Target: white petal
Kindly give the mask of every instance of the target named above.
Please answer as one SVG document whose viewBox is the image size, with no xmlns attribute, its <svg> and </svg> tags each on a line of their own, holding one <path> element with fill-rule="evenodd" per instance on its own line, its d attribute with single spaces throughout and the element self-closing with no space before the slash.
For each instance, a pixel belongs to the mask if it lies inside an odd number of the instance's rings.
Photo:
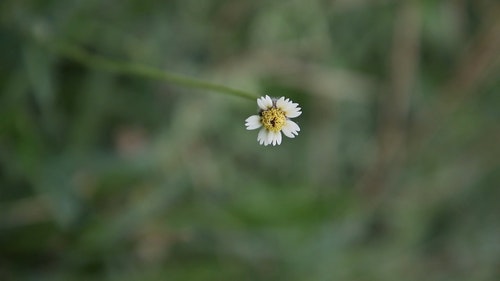
<svg viewBox="0 0 500 281">
<path fill-rule="evenodd" d="M 257 115 L 253 115 L 249 117 L 244 121 L 246 122 L 245 125 L 247 130 L 253 130 L 258 128 L 262 126 L 262 125 L 260 121 L 260 116 Z"/>
<path fill-rule="evenodd" d="M 284 97 L 280 97 L 277 101 L 276 103 L 276 107 L 281 109 L 285 111 L 286 111 L 288 104 L 288 102 L 284 100 L 286 99 Z"/>
<path fill-rule="evenodd" d="M 265 105 L 265 97 L 261 97 L 257 99 L 257 102 L 260 109 L 265 110 L 268 108 Z"/>
<path fill-rule="evenodd" d="M 286 111 L 285 110 L 285 115 L 289 118 L 294 118 L 300 116 L 302 112 L 300 110 L 302 109 L 299 107 L 293 109 L 292 110 Z"/>
<path fill-rule="evenodd" d="M 259 144 L 263 145 L 267 145 L 268 132 L 267 129 L 263 128 L 259 131 L 257 141 L 258 139 Z"/>
<path fill-rule="evenodd" d="M 298 103 L 294 103 L 288 99 L 283 98 L 282 96 L 277 102 L 276 106 L 284 111 L 287 117 L 289 118 L 293 118 L 297 117 L 302 113 L 300 107 L 298 107 Z"/>
<path fill-rule="evenodd" d="M 299 104 L 296 104 L 292 103 L 289 99 L 283 99 L 283 101 L 278 104 L 277 102 L 277 107 L 281 109 L 286 112 L 292 110 Z"/>
<path fill-rule="evenodd" d="M 275 141 L 277 137 L 276 134 L 276 132 L 270 131 L 269 130 L 267 140 L 267 144 L 271 144 L 275 145 Z"/>
<path fill-rule="evenodd" d="M 280 145 L 282 141 L 282 135 L 280 131 L 279 131 L 275 134 L 277 134 L 276 138 L 275 138 L 277 146 L 278 145 Z M 274 143 L 273 144 L 274 146 Z"/>
<path fill-rule="evenodd" d="M 294 138 L 298 133 L 300 131 L 300 127 L 294 122 L 290 120 L 287 120 L 285 125 L 282 129 L 283 133 L 288 137 L 290 138 Z"/>
<path fill-rule="evenodd" d="M 274 132 L 270 131 L 268 134 L 268 144 L 272 144 L 273 146 L 281 144 L 282 138 L 282 136 L 281 132 Z"/>
<path fill-rule="evenodd" d="M 265 103 L 264 103 L 266 107 L 265 109 L 271 108 L 273 106 L 273 102 L 271 98 L 267 95 L 266 95 L 265 99 Z"/>
<path fill-rule="evenodd" d="M 261 97 L 257 99 L 257 102 L 260 109 L 265 110 L 266 110 L 272 107 L 273 105 L 272 99 L 267 95 L 265 97 Z"/>
</svg>

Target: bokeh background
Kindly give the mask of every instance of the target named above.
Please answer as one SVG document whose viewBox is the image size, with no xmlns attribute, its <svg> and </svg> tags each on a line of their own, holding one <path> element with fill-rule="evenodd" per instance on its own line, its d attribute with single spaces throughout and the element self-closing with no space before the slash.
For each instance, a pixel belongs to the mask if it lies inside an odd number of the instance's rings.
<svg viewBox="0 0 500 281">
<path fill-rule="evenodd" d="M 264 1 L 134 0 L 1 0 L 0 5 L 0 280 L 425 280 L 500 280 L 500 6 L 498 1 L 474 0 L 421 1 L 317 0 Z M 137 63 L 262 95 L 285 96 L 301 104 L 304 113 L 297 119 L 302 130 L 296 139 L 285 139 L 279 147 L 258 146 L 256 131 L 245 131 L 244 120 L 258 109 L 255 101 L 108 70 L 71 58 L 55 46 L 62 42 L 109 59 Z"/>
</svg>

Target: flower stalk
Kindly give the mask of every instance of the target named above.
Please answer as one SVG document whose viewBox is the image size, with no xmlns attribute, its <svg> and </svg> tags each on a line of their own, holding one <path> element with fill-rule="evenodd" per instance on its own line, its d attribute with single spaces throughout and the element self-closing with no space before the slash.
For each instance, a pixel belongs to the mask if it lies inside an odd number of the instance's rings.
<svg viewBox="0 0 500 281">
<path fill-rule="evenodd" d="M 172 73 L 156 68 L 136 63 L 126 62 L 115 60 L 92 54 L 86 51 L 81 47 L 64 44 L 58 44 L 51 47 L 60 55 L 89 67 L 117 73 L 141 77 L 165 82 L 174 84 L 181 86 L 203 90 L 211 91 L 217 93 L 240 97 L 252 100 L 256 99 L 258 95 L 232 88 L 222 85 Z"/>
</svg>

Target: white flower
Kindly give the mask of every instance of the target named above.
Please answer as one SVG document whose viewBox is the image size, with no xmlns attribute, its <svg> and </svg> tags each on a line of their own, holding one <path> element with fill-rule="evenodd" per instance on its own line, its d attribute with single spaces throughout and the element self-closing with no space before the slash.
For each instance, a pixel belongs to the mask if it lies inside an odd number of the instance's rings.
<svg viewBox="0 0 500 281">
<path fill-rule="evenodd" d="M 272 144 L 273 146 L 281 144 L 282 138 L 282 131 L 288 138 L 294 138 L 300 130 L 299 126 L 294 122 L 289 119 L 297 117 L 302 113 L 297 103 L 293 103 L 291 100 L 280 97 L 279 99 L 271 98 L 267 95 L 257 99 L 257 103 L 260 109 L 259 111 L 259 115 L 252 115 L 245 120 L 245 125 L 247 130 L 253 130 L 262 127 L 259 132 L 257 139 L 260 144 L 265 146 Z"/>
</svg>

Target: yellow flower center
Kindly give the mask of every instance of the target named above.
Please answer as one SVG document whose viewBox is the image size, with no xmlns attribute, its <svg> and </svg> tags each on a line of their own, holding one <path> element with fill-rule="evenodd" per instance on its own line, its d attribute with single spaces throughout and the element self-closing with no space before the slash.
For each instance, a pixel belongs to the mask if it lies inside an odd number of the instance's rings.
<svg viewBox="0 0 500 281">
<path fill-rule="evenodd" d="M 280 131 L 285 124 L 286 120 L 286 118 L 285 113 L 280 109 L 276 108 L 272 107 L 274 108 L 271 108 L 261 112 L 261 122 L 264 127 L 270 131 L 276 132 Z"/>
</svg>

